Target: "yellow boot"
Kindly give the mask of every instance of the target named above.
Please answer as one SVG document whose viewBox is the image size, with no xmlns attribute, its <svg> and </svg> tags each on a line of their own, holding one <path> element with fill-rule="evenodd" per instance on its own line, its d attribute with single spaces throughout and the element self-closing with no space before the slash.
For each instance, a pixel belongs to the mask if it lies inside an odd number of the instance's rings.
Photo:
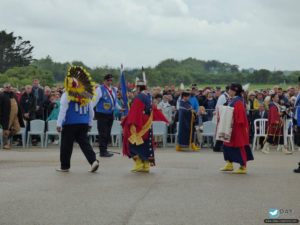
<svg viewBox="0 0 300 225">
<path fill-rule="evenodd" d="M 247 170 L 245 166 L 239 166 L 241 167 L 237 170 L 232 172 L 234 174 L 246 174 L 247 172 Z"/>
<path fill-rule="evenodd" d="M 185 150 L 181 148 L 180 145 L 176 145 L 176 150 L 179 151 L 183 151 Z"/>
<path fill-rule="evenodd" d="M 192 144 L 192 149 L 193 151 L 197 151 L 201 149 L 195 145 L 197 144 L 193 143 Z"/>
<path fill-rule="evenodd" d="M 136 171 L 143 168 L 144 166 L 143 162 L 142 161 L 138 155 L 137 155 L 132 158 L 135 160 L 136 166 L 131 169 L 131 171 Z"/>
<path fill-rule="evenodd" d="M 150 170 L 150 165 L 149 161 L 143 160 L 142 159 L 144 167 L 135 171 L 140 172 L 147 172 L 147 174 Z"/>
<path fill-rule="evenodd" d="M 227 160 L 227 163 L 224 168 L 221 168 L 220 171 L 233 171 L 234 170 L 233 165 L 232 163 Z"/>
</svg>

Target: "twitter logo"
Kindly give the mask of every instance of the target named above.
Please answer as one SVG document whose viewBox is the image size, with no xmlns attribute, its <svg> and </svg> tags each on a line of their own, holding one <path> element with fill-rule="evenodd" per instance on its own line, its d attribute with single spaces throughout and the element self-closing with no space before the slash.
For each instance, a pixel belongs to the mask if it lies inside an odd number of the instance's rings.
<svg viewBox="0 0 300 225">
<path fill-rule="evenodd" d="M 278 218 L 279 216 L 279 210 L 277 209 L 269 209 L 269 218 Z"/>
</svg>

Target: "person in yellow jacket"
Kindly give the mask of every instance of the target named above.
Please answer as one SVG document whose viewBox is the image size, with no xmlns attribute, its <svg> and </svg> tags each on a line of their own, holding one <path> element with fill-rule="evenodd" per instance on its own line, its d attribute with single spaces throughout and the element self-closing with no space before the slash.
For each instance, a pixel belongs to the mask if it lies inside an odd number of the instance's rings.
<svg viewBox="0 0 300 225">
<path fill-rule="evenodd" d="M 266 108 L 267 107 L 268 107 L 267 103 L 264 101 L 264 97 L 262 92 L 260 92 L 257 94 L 257 98 L 254 100 L 253 105 L 254 110 L 258 110 L 259 109 L 259 105 L 262 104 L 264 104 Z"/>
</svg>

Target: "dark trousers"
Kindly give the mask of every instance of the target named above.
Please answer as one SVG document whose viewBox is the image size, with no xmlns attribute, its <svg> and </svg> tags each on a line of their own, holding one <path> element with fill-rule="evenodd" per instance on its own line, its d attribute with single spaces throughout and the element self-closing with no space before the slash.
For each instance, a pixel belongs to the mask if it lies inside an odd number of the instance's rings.
<svg viewBox="0 0 300 225">
<path fill-rule="evenodd" d="M 98 142 L 99 140 L 99 144 L 100 154 L 103 153 L 107 152 L 107 146 L 111 139 L 111 129 L 113 124 L 113 120 L 114 120 L 113 114 L 110 114 L 96 113 L 97 122 L 97 126 L 99 135 Z"/>
<path fill-rule="evenodd" d="M 299 146 L 300 148 L 300 126 L 297 126 L 297 130 L 295 136 L 295 144 Z"/>
<path fill-rule="evenodd" d="M 213 148 L 214 151 L 219 151 L 217 152 L 224 150 L 222 149 L 223 145 L 223 141 L 216 140 L 215 146 Z"/>
<path fill-rule="evenodd" d="M 62 169 L 69 169 L 70 167 L 70 162 L 73 149 L 73 144 L 75 140 L 79 145 L 86 158 L 91 165 L 95 160 L 96 162 L 96 155 L 91 145 L 90 144 L 89 139 L 87 134 L 88 132 L 88 124 L 74 124 L 72 125 L 67 125 L 63 126 L 62 131 L 60 152 L 61 168 Z"/>
</svg>

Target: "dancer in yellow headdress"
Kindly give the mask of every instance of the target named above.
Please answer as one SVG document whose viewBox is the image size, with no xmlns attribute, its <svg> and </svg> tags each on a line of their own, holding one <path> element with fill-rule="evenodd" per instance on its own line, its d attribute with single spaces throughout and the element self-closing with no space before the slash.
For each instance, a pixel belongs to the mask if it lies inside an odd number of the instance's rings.
<svg viewBox="0 0 300 225">
<path fill-rule="evenodd" d="M 57 131 L 62 132 L 61 137 L 60 157 L 61 165 L 57 170 L 61 172 L 68 172 L 70 168 L 70 161 L 72 153 L 74 141 L 78 142 L 81 149 L 91 166 L 90 172 L 95 172 L 99 166 L 99 162 L 96 158 L 96 155 L 89 141 L 87 133 L 91 129 L 94 112 L 91 102 L 94 96 L 95 90 L 94 85 L 89 74 L 81 67 L 75 66 L 71 66 L 65 79 L 65 92 L 61 97 L 59 117 L 57 123 Z"/>
</svg>

